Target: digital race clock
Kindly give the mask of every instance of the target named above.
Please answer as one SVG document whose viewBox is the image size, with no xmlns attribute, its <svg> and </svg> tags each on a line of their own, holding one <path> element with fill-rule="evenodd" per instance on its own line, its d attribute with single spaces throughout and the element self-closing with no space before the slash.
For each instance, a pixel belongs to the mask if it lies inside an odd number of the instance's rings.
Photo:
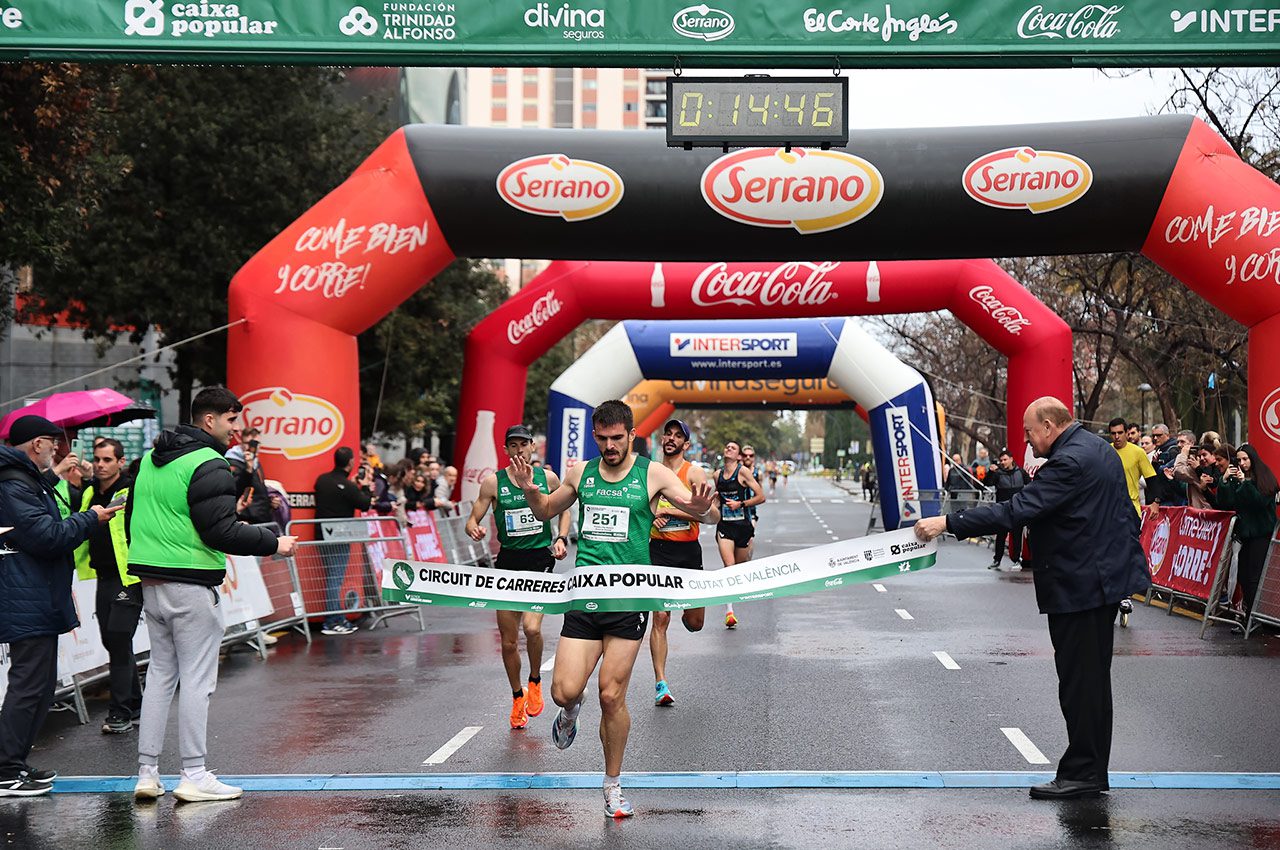
<svg viewBox="0 0 1280 850">
<path fill-rule="evenodd" d="M 848 79 L 843 77 L 780 78 L 761 76 L 741 78 L 703 78 L 676 76 L 667 78 L 667 140 L 669 147 L 790 145 L 815 147 L 842 146 L 848 144 Z"/>
</svg>

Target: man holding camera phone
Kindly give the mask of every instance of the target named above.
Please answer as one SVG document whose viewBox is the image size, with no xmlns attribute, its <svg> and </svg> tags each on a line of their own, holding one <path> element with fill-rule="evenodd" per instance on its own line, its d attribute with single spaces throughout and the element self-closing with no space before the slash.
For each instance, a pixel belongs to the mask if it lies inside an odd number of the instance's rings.
<svg viewBox="0 0 1280 850">
<path fill-rule="evenodd" d="M 350 476 L 355 464 L 355 453 L 351 448 L 344 446 L 334 450 L 334 470 L 318 476 L 314 489 L 316 501 L 315 519 L 350 519 L 359 511 L 369 511 L 373 498 L 374 473 L 371 466 L 362 463 L 354 483 Z M 346 575 L 352 543 L 334 542 L 319 546 L 325 575 L 324 609 L 328 613 L 322 625 L 322 635 L 346 635 L 358 630 L 342 615 L 340 592 Z M 318 523 L 318 538 L 326 538 L 324 523 Z"/>
<path fill-rule="evenodd" d="M 259 456 L 260 442 L 260 431 L 256 428 L 247 428 L 239 433 L 239 443 L 227 451 L 226 457 L 236 481 L 237 503 L 237 516 L 240 520 L 254 524 L 266 524 L 274 521 L 274 511 L 278 497 L 271 496 L 266 485 Z"/>
</svg>

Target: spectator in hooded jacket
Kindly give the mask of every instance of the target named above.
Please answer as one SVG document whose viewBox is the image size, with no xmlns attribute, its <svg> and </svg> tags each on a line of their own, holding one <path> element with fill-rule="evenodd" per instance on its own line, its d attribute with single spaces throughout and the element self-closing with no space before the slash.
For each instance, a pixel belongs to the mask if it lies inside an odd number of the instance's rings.
<svg viewBox="0 0 1280 850">
<path fill-rule="evenodd" d="M 260 458 L 260 431 L 256 428 L 246 428 L 239 434 L 240 442 L 227 451 L 226 457 L 236 481 L 237 500 L 248 496 L 244 508 L 238 514 L 238 518 L 252 524 L 266 524 L 274 521 L 274 511 L 279 505 L 279 496 L 273 497 L 263 476 Z"/>
<path fill-rule="evenodd" d="M 174 797 L 185 802 L 231 800 L 242 795 L 241 789 L 221 782 L 206 766 L 207 708 L 217 680 L 219 650 L 224 632 L 217 589 L 225 580 L 227 555 L 291 555 L 296 538 L 236 520 L 236 483 L 225 455 L 243 407 L 237 396 L 222 386 L 202 389 L 191 402 L 191 424 L 162 432 L 153 449 L 144 456 L 129 496 L 126 514 L 130 574 L 142 579 L 144 608 L 151 648 L 139 729 L 139 777 L 134 793 L 137 800 L 154 800 L 164 793 L 158 769 L 173 696 L 179 689 L 178 736 L 182 772 Z"/>
<path fill-rule="evenodd" d="M 0 447 L 0 527 L 12 527 L 0 540 L 0 643 L 9 643 L 10 665 L 7 690 L 0 708 L 0 797 L 41 795 L 50 792 L 56 771 L 33 768 L 26 760 L 53 701 L 57 683 L 58 636 L 80 626 L 72 596 L 73 552 L 121 509 L 98 506 L 62 517 L 58 495 L 41 474 L 51 466 L 61 428 L 40 416 L 26 415 L 14 420 L 9 433 L 10 446 Z"/>
<path fill-rule="evenodd" d="M 1009 501 L 1017 493 L 1030 482 L 1030 478 L 1025 471 L 1016 465 L 1010 451 L 1006 448 L 999 453 L 997 467 L 987 477 L 986 485 L 995 488 L 997 502 Z M 997 535 L 993 562 L 988 568 L 999 569 L 1007 540 L 1012 541 L 1011 562 L 1015 565 L 1020 564 L 1022 551 L 1023 529 L 1020 525 L 1006 531 L 1002 529 Z"/>
<path fill-rule="evenodd" d="M 1275 475 L 1261 459 L 1253 446 L 1246 442 L 1237 449 L 1235 461 L 1224 474 L 1217 493 L 1218 507 L 1236 512 L 1234 535 L 1240 543 L 1238 563 L 1238 580 L 1244 594 L 1244 606 L 1247 615 L 1253 608 L 1268 548 L 1277 520 L 1276 511 L 1277 493 L 1280 489 Z"/>
</svg>

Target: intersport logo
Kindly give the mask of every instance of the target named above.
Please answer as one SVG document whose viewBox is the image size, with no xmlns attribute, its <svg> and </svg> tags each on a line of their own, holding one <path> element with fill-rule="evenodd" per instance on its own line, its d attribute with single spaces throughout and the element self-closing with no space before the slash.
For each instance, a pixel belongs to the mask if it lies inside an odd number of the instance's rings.
<svg viewBox="0 0 1280 850">
<path fill-rule="evenodd" d="M 730 304 L 745 306 L 819 306 L 839 298 L 826 276 L 841 264 L 837 262 L 814 263 L 798 261 L 780 265 L 769 271 L 729 271 L 727 263 L 721 262 L 709 265 L 700 272 L 694 283 L 691 295 L 695 305 L 706 307 Z"/>
<path fill-rule="evenodd" d="M 586 411 L 581 408 L 571 407 L 564 409 L 562 417 L 561 458 L 562 472 L 566 472 L 575 465 L 583 460 L 586 423 Z"/>
<path fill-rule="evenodd" d="M 721 40 L 729 36 L 735 29 L 735 20 L 729 12 L 703 4 L 683 8 L 674 15 L 672 22 L 673 30 L 683 37 L 710 42 Z"/>
<path fill-rule="evenodd" d="M 821 233 L 845 227 L 870 214 L 882 199 L 884 186 L 883 178 L 875 166 L 860 157 L 834 150 L 826 151 L 794 148 L 789 152 L 781 148 L 754 148 L 727 154 L 712 162 L 702 174 L 701 191 L 706 203 L 722 216 L 750 226 L 777 228 L 791 227 L 801 234 Z"/>
<path fill-rule="evenodd" d="M 974 287 L 969 291 L 969 297 L 984 308 L 986 312 L 1010 334 L 1019 335 L 1022 328 L 1031 325 L 1030 320 L 1026 319 L 1017 308 L 1005 305 L 1001 300 L 994 295 L 992 287 L 983 285 Z"/>
<path fill-rule="evenodd" d="M 884 410 L 888 427 L 891 455 L 893 463 L 893 478 L 896 489 L 901 512 L 901 519 L 910 519 L 918 516 L 920 512 L 919 490 L 911 436 L 909 415 L 906 407 L 889 407 Z"/>
<path fill-rule="evenodd" d="M 261 451 L 268 454 L 279 454 L 293 461 L 324 454 L 336 446 L 344 434 L 344 418 L 338 407 L 324 398 L 292 392 L 284 387 L 268 387 L 250 391 L 239 398 L 244 406 L 241 418 L 244 428 L 257 428 L 260 432 Z"/>
<path fill-rule="evenodd" d="M 535 330 L 543 325 L 552 317 L 559 313 L 562 308 L 562 303 L 556 298 L 554 290 L 550 290 L 538 298 L 527 313 L 522 318 L 509 321 L 507 329 L 507 336 L 510 343 L 518 345 Z"/>
<path fill-rule="evenodd" d="M 973 199 L 985 205 L 1003 209 L 1026 209 L 1036 214 L 1052 211 L 1069 205 L 1085 195 L 1092 183 L 1093 177 L 1091 167 L 1080 158 L 1059 151 L 1040 151 L 1024 146 L 994 151 L 977 158 L 966 167 L 963 176 L 963 188 Z"/>
<path fill-rule="evenodd" d="M 1261 405 L 1260 416 L 1261 427 L 1266 435 L 1274 441 L 1280 442 L 1280 388 L 1276 388 L 1268 395 Z"/>
<path fill-rule="evenodd" d="M 602 164 L 587 160 L 576 160 L 562 154 L 543 154 L 519 160 L 505 167 L 496 180 L 497 191 L 508 204 L 524 212 L 536 215 L 558 217 L 570 222 L 587 220 L 605 214 L 618 205 L 624 193 L 623 181 L 615 171 Z"/>
<path fill-rule="evenodd" d="M 1125 6 L 1119 5 L 1088 4 L 1071 11 L 1048 11 L 1040 3 L 1029 8 L 1019 20 L 1017 31 L 1019 37 L 1025 39 L 1041 38 L 1079 40 L 1105 40 L 1113 37 L 1120 31 L 1116 18 Z"/>
<path fill-rule="evenodd" d="M 798 353 L 798 337 L 796 333 L 683 333 L 671 333 L 669 337 L 669 356 L 683 358 L 717 356 L 730 356 L 738 358 L 759 358 L 796 357 Z"/>
</svg>

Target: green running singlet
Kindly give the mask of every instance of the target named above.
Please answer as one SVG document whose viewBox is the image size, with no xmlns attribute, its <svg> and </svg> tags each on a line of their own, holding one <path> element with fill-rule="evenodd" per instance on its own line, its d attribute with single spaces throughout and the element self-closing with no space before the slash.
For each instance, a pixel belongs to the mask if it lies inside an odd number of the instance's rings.
<svg viewBox="0 0 1280 850">
<path fill-rule="evenodd" d="M 632 468 L 622 480 L 615 483 L 604 480 L 600 474 L 601 459 L 597 457 L 586 463 L 578 488 L 579 510 L 579 536 L 576 565 L 650 564 L 649 545 L 650 530 L 654 517 L 647 484 L 649 459 L 637 454 Z"/>
<path fill-rule="evenodd" d="M 550 547 L 553 541 L 551 521 L 541 521 L 536 518 L 528 504 L 524 492 L 510 481 L 507 471 L 503 469 L 497 472 L 497 487 L 494 512 L 499 542 L 504 549 L 530 550 Z M 536 467 L 533 471 L 533 481 L 544 495 L 549 493 L 546 471 Z"/>
</svg>

